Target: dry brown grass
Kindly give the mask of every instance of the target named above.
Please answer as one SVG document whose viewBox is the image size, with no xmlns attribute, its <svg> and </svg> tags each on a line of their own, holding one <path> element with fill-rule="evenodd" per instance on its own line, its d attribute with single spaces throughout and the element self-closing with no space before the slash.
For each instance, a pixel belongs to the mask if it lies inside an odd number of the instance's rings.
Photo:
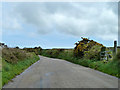
<svg viewBox="0 0 120 90">
<path fill-rule="evenodd" d="M 30 56 L 33 55 L 29 53 L 24 50 L 22 50 L 15 48 L 3 48 L 2 51 L 2 57 L 6 62 L 11 63 L 16 63 L 20 60 L 24 60 L 26 58 L 32 57 Z"/>
</svg>

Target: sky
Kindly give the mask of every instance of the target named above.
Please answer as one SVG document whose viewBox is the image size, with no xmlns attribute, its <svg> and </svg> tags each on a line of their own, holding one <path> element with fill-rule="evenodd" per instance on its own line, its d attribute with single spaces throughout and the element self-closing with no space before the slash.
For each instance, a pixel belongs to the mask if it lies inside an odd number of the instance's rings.
<svg viewBox="0 0 120 90">
<path fill-rule="evenodd" d="M 85 37 L 96 41 L 106 46 L 113 46 L 113 44 L 114 40 L 118 40 L 118 3 L 116 2 L 33 2 L 5 2 L 3 3 L 2 4 L 2 39 L 0 42 L 4 42 L 6 44 L 11 47 L 15 47 L 18 46 L 22 48 L 25 47 L 31 47 L 40 46 L 43 48 L 74 48 L 74 43 L 82 39 L 81 38 L 81 37 Z"/>
</svg>

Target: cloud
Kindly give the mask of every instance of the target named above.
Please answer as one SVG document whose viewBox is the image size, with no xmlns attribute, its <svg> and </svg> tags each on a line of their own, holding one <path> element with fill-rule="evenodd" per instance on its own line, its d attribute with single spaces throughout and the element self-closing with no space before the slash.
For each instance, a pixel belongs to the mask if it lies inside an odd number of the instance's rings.
<svg viewBox="0 0 120 90">
<path fill-rule="evenodd" d="M 15 30 L 21 29 L 21 24 L 20 26 L 19 22 L 17 18 L 11 18 L 8 16 L 6 16 L 3 22 L 3 27 L 4 29 Z M 9 23 L 8 24 L 8 22 L 9 22 Z"/>
<path fill-rule="evenodd" d="M 14 14 L 17 13 L 13 11 L 13 10 L 15 6 L 11 5 L 10 4 L 10 8 L 9 5 L 7 8 L 8 3 L 6 6 L 3 2 L 2 9 L 2 15 L 1 13 L 2 17 L 2 25 L 3 29 L 10 30 L 17 30 L 21 29 L 21 24 L 19 23 L 20 21 L 19 17 Z"/>
<path fill-rule="evenodd" d="M 77 37 L 85 36 L 88 37 L 95 37 L 100 38 L 104 40 L 112 40 L 117 39 L 118 31 L 118 20 L 117 15 L 118 17 L 117 7 L 117 3 L 110 3 L 106 2 L 98 3 L 89 2 L 73 3 L 64 3 L 66 2 L 58 3 L 51 2 L 49 3 L 44 3 L 40 2 L 42 3 L 17 3 L 13 10 L 13 15 L 17 16 L 13 18 L 9 17 L 13 20 L 6 19 L 9 20 L 9 24 L 7 25 L 6 23 L 6 28 L 12 28 L 10 27 L 14 22 L 14 27 L 11 27 L 15 29 L 20 28 L 20 22 L 18 21 L 22 21 L 22 24 L 27 25 L 31 25 L 35 27 L 35 29 L 37 29 L 39 34 L 48 34 L 56 30 L 56 31 L 64 34 L 68 34 Z"/>
</svg>

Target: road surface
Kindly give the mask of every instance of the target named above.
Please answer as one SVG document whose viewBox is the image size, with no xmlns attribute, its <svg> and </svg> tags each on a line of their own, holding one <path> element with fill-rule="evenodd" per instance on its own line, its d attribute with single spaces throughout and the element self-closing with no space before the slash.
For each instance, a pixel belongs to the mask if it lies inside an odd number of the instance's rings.
<svg viewBox="0 0 120 90">
<path fill-rule="evenodd" d="M 100 72 L 95 70 L 78 65 L 68 62 L 64 60 L 59 59 L 55 59 L 42 56 L 40 56 L 40 60 L 31 66 L 27 69 L 20 75 L 13 79 L 13 82 L 10 82 L 2 88 L 118 88 L 118 79 L 114 77 Z"/>
</svg>

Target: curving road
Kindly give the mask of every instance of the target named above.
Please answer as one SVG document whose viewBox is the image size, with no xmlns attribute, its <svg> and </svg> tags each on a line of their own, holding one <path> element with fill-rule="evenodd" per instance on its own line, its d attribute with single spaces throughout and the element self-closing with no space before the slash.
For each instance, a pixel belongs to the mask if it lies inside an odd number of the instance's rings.
<svg viewBox="0 0 120 90">
<path fill-rule="evenodd" d="M 13 82 L 10 82 L 2 88 L 118 88 L 118 79 L 112 76 L 99 72 L 95 70 L 78 65 L 68 62 L 64 60 L 50 58 L 42 56 L 40 56 L 40 60 L 31 66 L 27 69 L 20 75 L 13 79 Z"/>
</svg>

